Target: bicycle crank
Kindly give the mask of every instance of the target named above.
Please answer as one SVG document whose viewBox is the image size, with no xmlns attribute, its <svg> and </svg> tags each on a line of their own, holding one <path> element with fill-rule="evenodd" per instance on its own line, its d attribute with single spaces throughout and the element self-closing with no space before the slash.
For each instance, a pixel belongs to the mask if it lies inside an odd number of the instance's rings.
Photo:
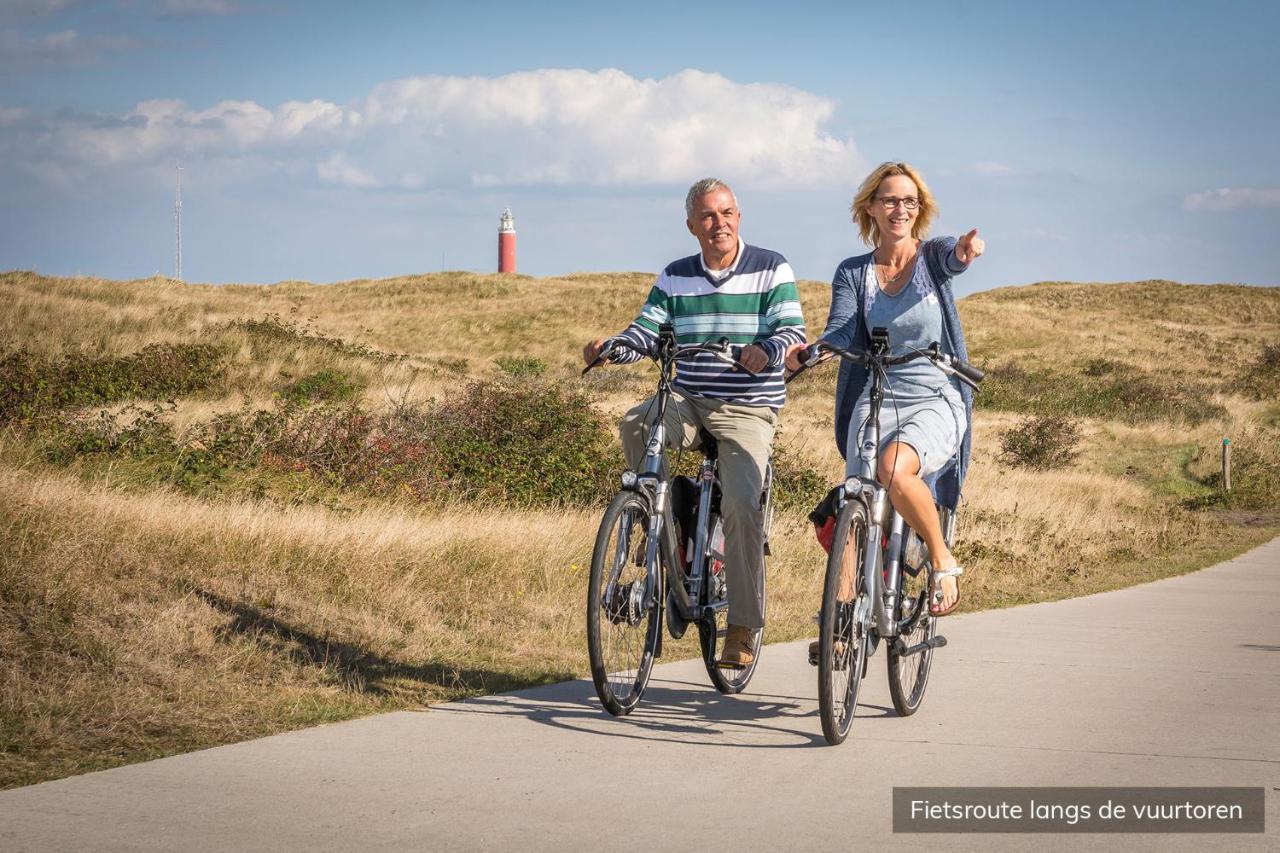
<svg viewBox="0 0 1280 853">
<path fill-rule="evenodd" d="M 925 641 L 908 647 L 900 637 L 894 639 L 894 652 L 901 657 L 909 656 L 917 654 L 931 648 L 935 649 L 943 647 L 947 645 L 947 641 L 945 637 L 941 635 L 937 635 Z"/>
</svg>

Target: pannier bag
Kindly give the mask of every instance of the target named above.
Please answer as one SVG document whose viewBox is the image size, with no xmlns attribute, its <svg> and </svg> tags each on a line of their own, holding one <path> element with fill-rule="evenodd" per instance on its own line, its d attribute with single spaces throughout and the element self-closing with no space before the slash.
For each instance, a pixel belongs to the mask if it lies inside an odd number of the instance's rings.
<svg viewBox="0 0 1280 853">
<path fill-rule="evenodd" d="M 816 538 L 826 552 L 830 553 L 834 536 L 836 517 L 838 512 L 840 495 L 844 485 L 840 485 L 831 489 L 810 513 L 808 517 L 813 524 Z"/>
</svg>

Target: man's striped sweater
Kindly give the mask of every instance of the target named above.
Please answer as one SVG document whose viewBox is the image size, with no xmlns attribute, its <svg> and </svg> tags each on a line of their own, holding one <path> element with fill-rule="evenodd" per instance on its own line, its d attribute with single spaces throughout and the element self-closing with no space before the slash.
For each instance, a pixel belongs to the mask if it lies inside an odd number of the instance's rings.
<svg viewBox="0 0 1280 853">
<path fill-rule="evenodd" d="M 780 408 L 786 403 L 782 360 L 788 345 L 806 342 L 806 333 L 793 271 L 781 254 L 740 242 L 738 257 L 727 275 L 717 281 L 704 267 L 700 253 L 670 263 L 656 281 L 638 318 L 617 336 L 636 346 L 651 348 L 656 342 L 660 324 L 671 322 L 680 345 L 719 341 L 723 337 L 736 345 L 757 344 L 768 355 L 768 365 L 756 378 L 705 353 L 677 363 L 675 384 L 686 393 L 746 405 Z M 614 355 L 622 363 L 638 361 L 642 356 L 620 348 Z"/>
</svg>

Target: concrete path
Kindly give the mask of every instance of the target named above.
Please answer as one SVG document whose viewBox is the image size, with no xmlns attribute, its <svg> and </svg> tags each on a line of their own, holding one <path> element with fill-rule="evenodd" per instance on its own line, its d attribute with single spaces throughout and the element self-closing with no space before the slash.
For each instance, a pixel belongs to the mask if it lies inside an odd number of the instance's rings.
<svg viewBox="0 0 1280 853">
<path fill-rule="evenodd" d="M 841 748 L 824 745 L 816 710 L 816 679 L 803 643 L 768 646 L 749 695 L 722 697 L 710 688 L 699 661 L 660 666 L 638 711 L 618 721 L 603 714 L 587 681 L 332 725 L 0 793 L 0 850 L 668 850 L 1039 849 L 1280 850 L 1280 539 L 1231 561 L 1192 575 L 1080 599 L 949 618 L 923 709 L 911 718 L 897 718 L 888 699 L 883 650 L 873 657 L 853 733 Z M 928 835 L 892 833 L 891 798 L 893 786 L 1266 786 L 1266 835 Z"/>
</svg>

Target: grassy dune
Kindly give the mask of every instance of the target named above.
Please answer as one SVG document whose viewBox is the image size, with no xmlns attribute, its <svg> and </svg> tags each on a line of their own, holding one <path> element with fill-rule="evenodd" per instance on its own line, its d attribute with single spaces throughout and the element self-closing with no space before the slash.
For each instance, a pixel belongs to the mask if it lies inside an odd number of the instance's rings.
<svg viewBox="0 0 1280 853">
<path fill-rule="evenodd" d="M 587 671 L 582 612 L 590 548 L 599 509 L 577 504 L 523 507 L 356 484 L 299 465 L 265 463 L 209 477 L 175 478 L 173 456 L 110 452 L 92 446 L 54 452 L 58 424 L 76 420 L 76 404 L 47 419 L 11 417 L 0 439 L 0 786 L 18 785 L 351 716 L 582 675 Z M 993 371 L 976 420 L 975 455 L 959 532 L 966 608 L 1001 606 L 1089 593 L 1192 570 L 1272 537 L 1280 527 L 1280 485 L 1276 481 L 1280 412 L 1268 348 L 1280 340 L 1280 290 L 1144 282 L 1119 285 L 1042 284 L 976 294 L 960 303 L 975 360 Z M 373 416 L 454 398 L 467 380 L 542 372 L 535 381 L 588 391 L 606 423 L 651 389 L 652 373 L 640 365 L 577 376 L 581 344 L 624 326 L 647 292 L 647 274 L 586 275 L 547 279 L 454 273 L 333 285 L 193 286 L 158 279 L 130 282 L 49 278 L 20 272 L 0 274 L 0 355 L 23 352 L 32 365 L 74 364 L 58 381 L 88 383 L 107 360 L 121 364 L 152 344 L 208 344 L 219 367 L 154 412 L 180 446 L 213 418 L 278 407 L 281 400 L 316 388 Z M 818 597 L 822 555 L 798 509 L 778 518 L 770 570 L 769 637 L 778 641 L 806 636 Z M 842 468 L 831 441 L 832 371 L 794 386 L 778 442 L 794 466 L 834 481 Z M 1067 469 L 1038 472 L 1000 461 L 1002 435 L 1029 414 L 1081 414 L 1082 452 Z M 103 402 L 78 406 L 82 418 L 121 414 L 119 430 L 153 404 L 103 380 L 93 387 Z M 1222 435 L 1235 438 L 1239 462 L 1236 497 L 1223 498 L 1213 477 Z M 825 318 L 827 286 L 805 282 L 801 291 L 811 329 Z M 129 374 L 140 388 L 155 380 L 144 364 Z M 697 644 L 686 639 L 667 654 L 694 655 Z"/>
</svg>

